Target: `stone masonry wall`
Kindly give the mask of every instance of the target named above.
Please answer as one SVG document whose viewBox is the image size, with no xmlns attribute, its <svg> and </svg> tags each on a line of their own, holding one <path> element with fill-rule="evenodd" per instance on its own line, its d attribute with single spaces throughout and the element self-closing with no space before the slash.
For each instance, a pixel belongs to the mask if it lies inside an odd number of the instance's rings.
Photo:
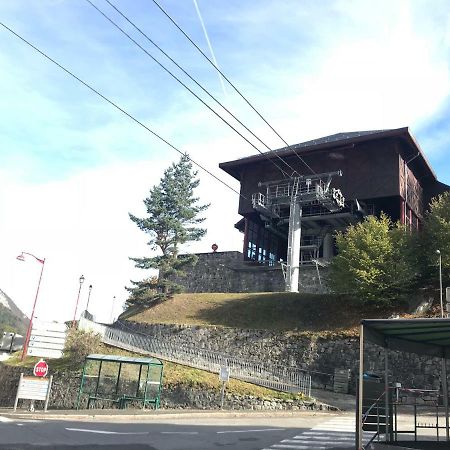
<svg viewBox="0 0 450 450">
<path fill-rule="evenodd" d="M 195 266 L 187 268 L 185 277 L 173 278 L 176 282 L 183 286 L 185 292 L 193 293 L 200 292 L 283 292 L 285 288 L 283 272 L 280 264 L 269 266 L 250 261 L 244 261 L 242 252 L 228 252 L 204 253 L 197 254 L 198 261 Z M 316 267 L 304 266 L 300 272 L 300 287 L 302 292 L 320 292 L 321 290 L 318 280 Z"/>
<path fill-rule="evenodd" d="M 248 361 L 295 367 L 326 374 L 333 374 L 335 368 L 351 369 L 350 389 L 354 392 L 358 370 L 359 350 L 359 340 L 355 338 L 339 338 L 329 339 L 313 335 L 309 336 L 262 330 L 245 330 L 216 327 L 196 327 L 180 325 L 148 324 L 141 324 L 126 322 L 126 330 L 134 329 L 162 341 L 166 344 L 176 346 L 191 346 L 225 354 Z M 441 370 L 440 359 L 425 357 L 413 354 L 389 351 L 389 361 L 392 380 L 401 382 L 404 387 L 435 389 L 439 388 L 439 375 Z M 365 355 L 365 370 L 384 375 L 384 349 L 366 342 Z M 328 384 L 330 379 L 317 373 L 312 377 L 320 381 L 316 385 L 321 383 Z"/>
<path fill-rule="evenodd" d="M 221 393 L 218 391 L 205 389 L 200 387 L 177 385 L 164 385 L 161 395 L 161 408 L 180 409 L 186 408 L 191 409 L 219 409 L 221 405 Z M 285 400 L 269 398 L 262 398 L 251 396 L 239 396 L 226 393 L 224 400 L 224 408 L 234 410 L 307 410 L 334 409 L 313 400 Z M 80 383 L 80 374 L 72 372 L 55 372 L 49 404 L 49 409 L 74 409 L 76 406 L 78 391 Z M 13 407 L 21 371 L 26 375 L 32 375 L 32 370 L 9 366 L 5 364 L 0 364 L 0 407 Z M 97 401 L 95 408 L 109 408 L 113 407 L 112 403 Z M 18 409 L 29 407 L 30 400 L 19 400 Z M 36 411 L 42 410 L 45 402 L 35 401 Z M 84 398 L 80 405 L 81 409 L 86 407 L 87 398 Z M 142 406 L 137 403 L 137 407 Z"/>
</svg>

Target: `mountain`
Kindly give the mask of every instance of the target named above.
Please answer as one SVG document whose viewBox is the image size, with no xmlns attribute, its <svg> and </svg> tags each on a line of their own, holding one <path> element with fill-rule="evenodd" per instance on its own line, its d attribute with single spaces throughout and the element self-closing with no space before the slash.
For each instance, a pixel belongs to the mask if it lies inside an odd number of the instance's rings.
<svg viewBox="0 0 450 450">
<path fill-rule="evenodd" d="M 23 313 L 15 304 L 7 294 L 5 294 L 0 288 L 0 334 L 6 331 L 10 332 L 11 331 L 16 332 L 20 334 L 25 335 L 29 322 L 29 320 Z"/>
</svg>

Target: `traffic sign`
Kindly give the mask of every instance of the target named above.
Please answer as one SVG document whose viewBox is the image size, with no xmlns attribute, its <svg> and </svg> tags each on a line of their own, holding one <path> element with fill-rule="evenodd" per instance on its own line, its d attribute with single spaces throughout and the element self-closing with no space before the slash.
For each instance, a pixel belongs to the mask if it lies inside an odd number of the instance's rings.
<svg viewBox="0 0 450 450">
<path fill-rule="evenodd" d="M 64 323 L 50 322 L 39 321 L 35 320 L 33 324 L 33 328 L 31 334 L 29 342 L 27 354 L 30 356 L 36 356 L 48 358 L 61 358 L 62 356 L 66 338 L 66 332 L 67 328 Z"/>
<path fill-rule="evenodd" d="M 220 369 L 219 376 L 219 380 L 223 382 L 228 382 L 229 380 L 230 374 L 229 367 L 225 366 L 221 366 Z"/>
<path fill-rule="evenodd" d="M 37 377 L 45 377 L 48 373 L 48 365 L 44 360 L 40 360 L 34 367 L 33 374 Z"/>
</svg>

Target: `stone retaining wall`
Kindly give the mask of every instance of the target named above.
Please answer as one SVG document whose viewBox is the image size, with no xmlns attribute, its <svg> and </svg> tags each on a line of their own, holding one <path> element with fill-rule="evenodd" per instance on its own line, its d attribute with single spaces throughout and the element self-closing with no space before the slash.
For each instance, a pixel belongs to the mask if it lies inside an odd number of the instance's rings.
<svg viewBox="0 0 450 450">
<path fill-rule="evenodd" d="M 350 391 L 355 393 L 356 379 L 359 368 L 359 340 L 355 338 L 326 338 L 315 335 L 300 335 L 292 333 L 261 330 L 245 330 L 217 327 L 200 327 L 180 325 L 150 324 L 141 324 L 129 322 L 115 324 L 127 331 L 132 330 L 146 334 L 171 346 L 191 346 L 232 356 L 246 361 L 259 362 L 305 369 L 313 372 L 313 380 L 313 385 L 330 384 L 328 377 L 314 373 L 334 374 L 334 368 L 351 369 Z M 440 358 L 430 358 L 408 353 L 389 351 L 389 360 L 392 379 L 409 388 L 420 388 L 435 389 L 439 388 L 439 376 L 441 369 Z M 384 375 L 384 349 L 368 343 L 365 350 L 365 370 Z"/>
<path fill-rule="evenodd" d="M 208 292 L 236 293 L 243 292 L 283 292 L 285 288 L 284 278 L 281 266 L 278 262 L 273 266 L 264 265 L 253 261 L 245 261 L 241 252 L 234 251 L 230 252 L 197 253 L 198 260 L 196 265 L 185 269 L 186 276 L 172 279 L 183 287 L 185 292 L 191 293 Z M 300 291 L 318 293 L 324 290 L 319 284 L 316 267 L 302 266 L 300 273 Z M 321 268 L 321 277 L 326 278 L 326 271 Z"/>
<path fill-rule="evenodd" d="M 221 395 L 219 391 L 190 386 L 176 385 L 164 385 L 161 397 L 161 408 L 180 409 L 219 409 L 221 405 Z M 225 397 L 224 408 L 234 410 L 277 410 L 336 409 L 312 400 L 284 400 L 269 398 L 262 398 L 251 396 L 240 396 L 227 393 Z M 71 372 L 64 373 L 56 372 L 53 379 L 53 384 L 49 404 L 49 409 L 75 409 L 80 381 L 80 374 Z M 0 363 L 0 407 L 13 407 L 21 371 L 26 375 L 32 375 L 32 370 L 9 366 Z M 95 408 L 108 408 L 112 407 L 111 403 L 97 401 Z M 20 400 L 19 407 L 27 408 L 30 402 L 26 400 Z M 36 410 L 43 410 L 43 402 L 36 402 Z M 86 401 L 83 401 L 81 406 L 86 406 Z"/>
</svg>

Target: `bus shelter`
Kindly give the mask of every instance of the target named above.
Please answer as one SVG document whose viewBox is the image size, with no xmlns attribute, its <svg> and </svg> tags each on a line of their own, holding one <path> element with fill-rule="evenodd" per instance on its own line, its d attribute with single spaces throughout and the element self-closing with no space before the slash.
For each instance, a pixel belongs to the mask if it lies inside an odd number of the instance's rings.
<svg viewBox="0 0 450 450">
<path fill-rule="evenodd" d="M 383 434 L 381 445 L 391 443 L 397 446 L 401 444 L 397 439 L 403 433 L 409 433 L 413 435 L 408 442 L 408 448 L 450 448 L 449 437 L 449 414 L 447 368 L 447 361 L 450 357 L 450 318 L 424 318 L 422 319 L 388 319 L 384 320 L 374 319 L 362 320 L 360 327 L 359 376 L 357 404 L 356 445 L 357 450 L 364 449 L 363 442 L 363 433 L 367 430 L 374 431 L 378 438 Z M 401 402 L 399 394 L 401 387 L 399 383 L 394 383 L 389 378 L 389 371 L 393 372 L 395 368 L 390 368 L 389 351 L 399 351 L 441 359 L 440 385 L 442 390 L 420 389 L 405 389 L 405 391 L 416 391 L 420 393 L 425 393 L 436 412 L 434 416 L 435 420 L 432 425 L 418 422 L 418 404 L 413 404 L 413 412 L 414 426 L 407 430 L 398 429 L 397 418 L 397 409 Z M 370 342 L 384 348 L 384 380 L 381 376 L 378 393 L 367 399 L 369 393 L 373 388 L 364 367 L 365 356 L 364 349 L 365 342 Z M 420 446 L 418 439 L 418 431 L 421 427 L 433 428 L 436 435 L 435 443 L 431 446 L 429 440 L 426 447 Z"/>
<path fill-rule="evenodd" d="M 130 405 L 140 404 L 144 410 L 147 405 L 152 405 L 155 409 L 159 408 L 163 370 L 163 363 L 155 358 L 141 358 L 111 355 L 91 354 L 86 357 L 83 368 L 77 402 L 77 410 L 83 403 L 88 408 L 101 404 L 103 408 L 105 402 L 122 409 Z"/>
</svg>

